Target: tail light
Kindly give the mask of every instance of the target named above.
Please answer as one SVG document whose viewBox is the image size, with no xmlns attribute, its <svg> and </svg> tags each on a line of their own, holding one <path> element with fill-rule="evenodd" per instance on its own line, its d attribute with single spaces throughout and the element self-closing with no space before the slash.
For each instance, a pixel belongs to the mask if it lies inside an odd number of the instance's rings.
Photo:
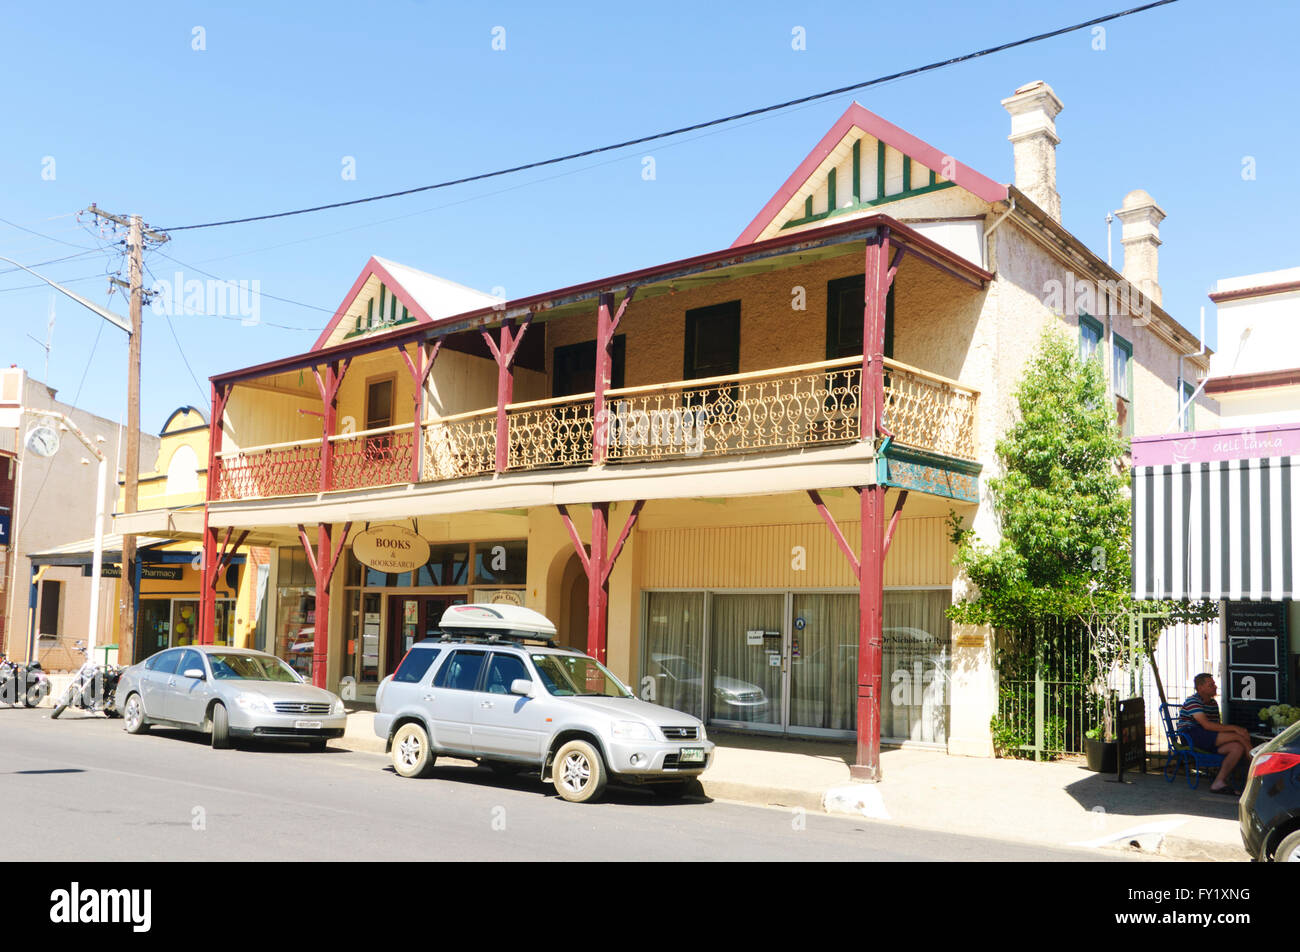
<svg viewBox="0 0 1300 952">
<path fill-rule="evenodd" d="M 1252 776 L 1260 776 L 1283 772 L 1300 765 L 1300 754 L 1279 752 L 1273 752 L 1256 756 L 1249 771 Z"/>
</svg>

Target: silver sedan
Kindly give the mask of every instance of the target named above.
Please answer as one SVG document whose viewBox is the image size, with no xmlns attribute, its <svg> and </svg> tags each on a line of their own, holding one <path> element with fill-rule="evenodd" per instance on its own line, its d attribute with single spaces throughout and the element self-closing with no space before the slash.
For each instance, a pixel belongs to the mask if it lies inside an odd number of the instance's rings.
<svg viewBox="0 0 1300 952">
<path fill-rule="evenodd" d="M 229 748 L 232 737 L 302 740 L 322 750 L 329 739 L 343 736 L 347 716 L 340 697 L 306 682 L 282 660 L 264 652 L 218 646 L 193 646 L 167 649 L 123 671 L 114 700 L 130 734 L 144 733 L 154 724 L 210 732 L 213 748 Z"/>
</svg>

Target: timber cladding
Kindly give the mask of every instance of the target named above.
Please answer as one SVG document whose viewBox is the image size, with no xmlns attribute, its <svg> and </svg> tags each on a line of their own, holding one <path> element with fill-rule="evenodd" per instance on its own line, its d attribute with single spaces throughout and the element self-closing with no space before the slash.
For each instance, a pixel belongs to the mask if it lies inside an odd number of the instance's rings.
<svg viewBox="0 0 1300 952">
<path fill-rule="evenodd" d="M 848 563 L 824 523 L 759 526 L 682 528 L 638 532 L 638 546 L 641 562 L 641 588 L 816 588 L 857 586 Z M 954 574 L 951 563 L 954 550 L 942 516 L 900 520 L 885 566 L 885 586 L 949 586 Z M 840 527 L 856 552 L 860 529 L 859 522 L 842 522 Z"/>
</svg>

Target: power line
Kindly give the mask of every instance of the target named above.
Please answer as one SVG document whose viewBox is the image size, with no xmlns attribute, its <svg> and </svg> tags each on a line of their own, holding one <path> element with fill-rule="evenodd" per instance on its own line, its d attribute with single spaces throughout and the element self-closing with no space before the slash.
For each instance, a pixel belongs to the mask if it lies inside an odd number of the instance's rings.
<svg viewBox="0 0 1300 952">
<path fill-rule="evenodd" d="M 584 157 L 617 150 L 825 99 L 950 66 L 1037 42 L 1174 3 L 1179 0 L 1155 0 L 1149 3 L 1046 32 L 955 57 L 783 102 L 620 142 L 507 168 L 363 198 L 325 204 L 281 212 L 158 229 L 164 233 L 277 219 L 356 205 L 440 189 L 561 163 Z"/>
<path fill-rule="evenodd" d="M 86 250 L 95 251 L 100 250 L 72 243 L 33 230 L 24 226 L 0 217 L 0 222 L 27 233 L 41 238 L 71 247 Z"/>
<path fill-rule="evenodd" d="M 191 365 L 179 340 L 171 315 L 164 315 L 165 322 L 169 328 L 181 359 L 200 393 L 204 403 L 210 405 L 210 395 L 205 393 Z M 144 268 L 157 285 L 158 279 L 152 271 L 147 262 L 143 262 Z"/>
<path fill-rule="evenodd" d="M 214 280 L 230 285 L 234 285 L 238 282 L 223 278 L 205 270 L 186 263 L 168 254 L 154 250 L 156 254 L 184 267 L 189 268 Z M 265 297 L 281 302 L 333 315 L 336 309 L 322 307 L 270 294 L 259 290 L 259 296 Z M 299 330 L 319 330 L 319 328 L 296 327 L 285 325 L 269 324 L 282 329 Z"/>
</svg>

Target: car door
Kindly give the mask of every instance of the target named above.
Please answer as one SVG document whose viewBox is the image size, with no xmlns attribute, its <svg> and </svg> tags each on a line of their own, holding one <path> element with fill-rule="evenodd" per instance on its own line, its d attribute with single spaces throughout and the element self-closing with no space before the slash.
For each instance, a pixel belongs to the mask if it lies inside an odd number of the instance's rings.
<svg viewBox="0 0 1300 952">
<path fill-rule="evenodd" d="M 171 716 L 168 710 L 168 702 L 171 689 L 169 682 L 173 681 L 177 666 L 185 649 L 172 649 L 158 654 L 153 664 L 146 662 L 146 672 L 141 681 L 141 692 L 146 715 L 152 718 L 167 719 Z"/>
<path fill-rule="evenodd" d="M 455 649 L 436 671 L 426 702 L 434 747 L 438 750 L 472 755 L 476 753 L 472 735 L 474 707 L 478 700 L 478 687 L 488 652 L 480 649 Z"/>
<path fill-rule="evenodd" d="M 496 651 L 491 653 L 482 687 L 473 710 L 474 718 L 473 738 L 476 749 L 481 756 L 497 756 L 534 761 L 540 761 L 545 716 L 543 698 L 530 698 L 510 693 L 510 687 L 515 679 L 535 680 L 521 657 L 513 652 Z"/>
<path fill-rule="evenodd" d="M 206 665 L 200 652 L 187 648 L 181 657 L 170 683 L 167 703 L 171 713 L 167 715 L 169 719 L 192 725 L 201 725 L 204 719 L 208 700 L 211 694 L 211 685 Z M 186 677 L 185 672 L 197 669 L 205 674 L 203 678 Z"/>
</svg>

